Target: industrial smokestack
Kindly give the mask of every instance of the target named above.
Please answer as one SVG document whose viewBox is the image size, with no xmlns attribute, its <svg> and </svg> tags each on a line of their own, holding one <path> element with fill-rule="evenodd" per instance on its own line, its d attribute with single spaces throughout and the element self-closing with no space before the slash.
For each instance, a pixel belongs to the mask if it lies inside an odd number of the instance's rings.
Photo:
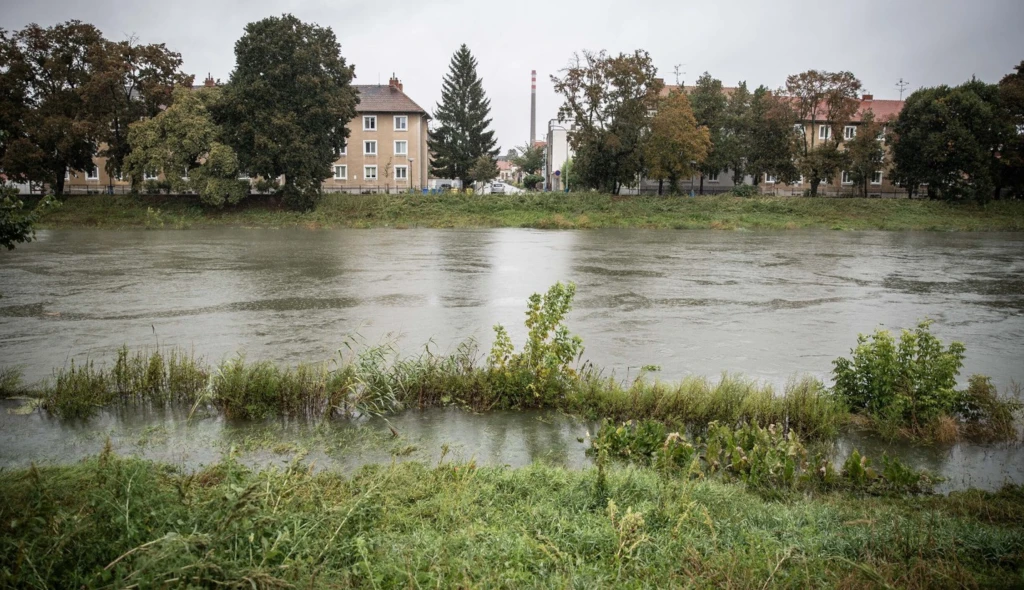
<svg viewBox="0 0 1024 590">
<path fill-rule="evenodd" d="M 530 146 L 532 147 L 536 140 L 536 70 L 531 71 L 532 78 L 531 97 L 530 128 Z"/>
</svg>

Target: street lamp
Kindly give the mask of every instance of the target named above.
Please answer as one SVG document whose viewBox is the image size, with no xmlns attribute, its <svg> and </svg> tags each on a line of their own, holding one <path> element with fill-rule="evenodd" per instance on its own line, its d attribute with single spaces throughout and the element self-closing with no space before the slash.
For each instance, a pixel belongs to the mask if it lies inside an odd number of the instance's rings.
<svg viewBox="0 0 1024 590">
<path fill-rule="evenodd" d="M 411 191 L 414 185 L 413 183 L 414 173 L 414 164 L 415 158 L 411 157 L 408 157 L 409 167 L 409 186 Z"/>
</svg>

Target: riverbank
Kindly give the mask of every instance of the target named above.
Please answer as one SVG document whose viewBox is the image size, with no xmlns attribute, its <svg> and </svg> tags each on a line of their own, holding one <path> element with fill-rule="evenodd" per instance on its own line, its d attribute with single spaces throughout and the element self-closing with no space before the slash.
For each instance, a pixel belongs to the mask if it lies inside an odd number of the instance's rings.
<svg viewBox="0 0 1024 590">
<path fill-rule="evenodd" d="M 249 471 L 230 458 L 196 473 L 105 452 L 78 465 L 17 470 L 0 476 L 0 585 L 7 587 L 145 587 L 149 586 L 340 587 L 682 587 L 1007 587 L 1019 584 L 1024 574 L 1024 494 L 1013 486 L 996 493 L 971 491 L 942 496 L 871 496 L 842 492 L 802 494 L 769 500 L 738 483 L 666 475 L 651 468 L 615 467 L 575 471 L 537 464 L 519 469 L 442 462 L 434 466 L 411 463 L 367 467 L 350 477 L 331 472 L 314 474 L 301 462 L 279 470 Z"/>
<path fill-rule="evenodd" d="M 199 207 L 194 196 L 122 196 L 80 195 L 64 197 L 63 205 L 47 213 L 37 227 L 44 229 L 63 228 L 121 229 L 126 228 L 183 229 L 211 227 L 412 228 L 518 227 L 548 229 L 578 229 L 607 228 L 765 230 L 804 229 L 971 231 L 1024 231 L 1024 202 L 1000 201 L 983 206 L 920 200 L 777 197 L 744 198 L 727 196 L 681 197 L 623 197 L 586 193 L 540 193 L 524 195 L 326 195 L 315 212 L 302 213 L 286 210 L 271 197 L 253 196 L 237 207 L 214 210 Z"/>
</svg>

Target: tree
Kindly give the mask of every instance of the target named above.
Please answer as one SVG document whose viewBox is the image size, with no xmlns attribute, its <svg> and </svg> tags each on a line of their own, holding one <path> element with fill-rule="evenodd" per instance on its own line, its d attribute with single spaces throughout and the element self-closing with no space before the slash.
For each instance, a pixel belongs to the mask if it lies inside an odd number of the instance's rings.
<svg viewBox="0 0 1024 590">
<path fill-rule="evenodd" d="M 85 91 L 94 72 L 95 47 L 103 40 L 100 32 L 94 26 L 75 20 L 47 28 L 32 24 L 12 35 L 2 34 L 0 90 L 3 103 L 3 159 L 0 166 L 8 178 L 26 181 L 48 183 L 58 195 L 63 193 L 65 174 L 70 170 L 91 169 L 93 156 L 96 151 L 97 125 L 85 99 Z"/>
<path fill-rule="evenodd" d="M 0 186 L 0 246 L 10 250 L 14 249 L 16 243 L 31 242 L 34 238 L 34 232 L 33 225 L 46 208 L 56 205 L 52 197 L 45 197 L 31 212 L 22 212 L 24 204 L 18 197 L 18 192 L 16 188 L 5 186 Z"/>
<path fill-rule="evenodd" d="M 851 180 L 858 190 L 862 197 L 867 197 L 869 184 L 877 171 L 885 169 L 886 150 L 881 140 L 883 123 L 875 120 L 874 113 L 868 109 L 863 115 L 855 137 L 846 142 L 847 170 Z"/>
<path fill-rule="evenodd" d="M 751 96 L 745 129 L 744 158 L 746 171 L 753 175 L 755 186 L 765 174 L 777 177 L 777 181 L 784 182 L 795 180 L 799 175 L 794 160 L 798 152 L 800 138 L 794 132 L 796 117 L 788 101 L 775 95 L 762 85 L 756 89 Z"/>
<path fill-rule="evenodd" d="M 469 173 L 469 178 L 478 183 L 486 183 L 498 176 L 499 172 L 495 159 L 491 156 L 486 154 L 481 154 L 475 161 Z"/>
<path fill-rule="evenodd" d="M 545 149 L 538 145 L 525 145 L 515 149 L 516 155 L 512 156 L 510 161 L 528 175 L 535 175 L 545 166 Z"/>
<path fill-rule="evenodd" d="M 719 142 L 715 147 L 719 157 L 725 162 L 725 167 L 731 170 L 733 176 L 732 180 L 735 185 L 742 184 L 745 176 L 749 149 L 751 128 L 750 117 L 751 95 L 745 82 L 741 80 L 729 97 L 723 119 L 723 129 Z"/>
<path fill-rule="evenodd" d="M 698 78 L 695 88 L 690 93 L 690 102 L 697 124 L 706 128 L 710 134 L 711 142 L 711 148 L 706 157 L 697 168 L 700 173 L 700 183 L 699 192 L 703 195 L 704 181 L 706 175 L 716 175 L 722 171 L 728 166 L 727 155 L 723 143 L 726 132 L 726 112 L 728 105 L 728 99 L 723 92 L 722 81 L 712 78 L 707 71 Z"/>
<path fill-rule="evenodd" d="M 239 167 L 237 154 L 224 142 L 222 128 L 213 119 L 211 111 L 223 98 L 221 88 L 205 88 L 194 91 L 184 88 L 175 89 L 172 105 L 154 117 L 133 123 L 130 127 L 128 139 L 131 150 L 124 163 L 124 171 L 132 180 L 134 188 L 139 186 L 146 172 L 162 171 L 174 191 L 195 190 L 203 203 L 215 206 L 237 203 L 248 194 L 248 182 L 239 180 Z"/>
<path fill-rule="evenodd" d="M 1009 188 L 1013 196 L 1019 199 L 1024 198 L 1024 61 L 1015 67 L 1015 72 L 1005 76 L 999 83 L 998 94 L 1003 118 L 1012 130 L 1000 151 L 998 185 Z"/>
<path fill-rule="evenodd" d="M 461 180 L 464 187 L 472 177 L 472 170 L 482 156 L 492 158 L 498 155 L 494 133 L 490 128 L 490 105 L 476 71 L 477 61 L 464 43 L 452 57 L 448 74 L 443 79 L 441 101 L 435 110 L 434 117 L 438 125 L 428 133 L 428 145 L 433 155 L 432 168 L 434 176 Z"/>
<path fill-rule="evenodd" d="M 799 74 L 787 77 L 785 91 L 790 98 L 798 121 L 804 124 L 810 123 L 810 129 L 804 132 L 798 163 L 801 172 L 809 178 L 811 196 L 817 196 L 818 187 L 823 179 L 831 179 L 844 160 L 839 146 L 843 139 L 842 127 L 851 120 L 859 107 L 858 98 L 862 83 L 850 72 L 831 72 L 811 70 Z M 825 139 L 819 138 L 819 125 L 827 128 Z"/>
<path fill-rule="evenodd" d="M 920 184 L 927 183 L 929 196 L 949 200 L 986 200 L 996 192 L 1001 168 L 1001 147 L 1015 136 L 1016 130 L 1000 108 L 998 86 L 973 80 L 953 88 L 942 86 L 918 90 L 908 98 L 891 130 L 894 168 L 893 177 L 911 192 Z"/>
<path fill-rule="evenodd" d="M 111 180 L 120 174 L 131 148 L 128 138 L 130 123 L 155 116 L 164 108 L 171 104 L 172 92 L 176 86 L 191 87 L 192 77 L 181 72 L 182 59 L 179 53 L 169 51 L 163 44 L 140 45 L 134 37 L 120 42 L 102 40 L 92 48 L 93 73 L 83 90 L 89 109 L 97 124 L 97 139 L 103 147 L 98 154 L 107 158 L 105 168 Z"/>
<path fill-rule="evenodd" d="M 652 114 L 656 109 L 663 83 L 656 78 L 656 70 L 648 53 L 639 49 L 631 54 L 608 55 L 605 51 L 597 53 L 587 51 L 575 56 L 570 66 L 562 71 L 562 77 L 551 76 L 556 92 L 562 95 L 564 101 L 559 110 L 559 121 L 572 121 L 574 127 L 569 133 L 570 145 L 575 153 L 573 169 L 574 183 L 617 194 L 622 184 L 632 184 L 644 170 L 643 141 L 649 127 Z"/>
<path fill-rule="evenodd" d="M 706 159 L 712 148 L 711 136 L 707 127 L 698 125 L 686 94 L 681 91 L 674 91 L 661 102 L 657 113 L 652 119 L 650 133 L 645 142 L 645 158 L 648 168 L 648 175 L 659 180 L 659 196 L 662 192 L 664 179 L 669 179 L 670 189 L 673 194 L 678 193 L 678 182 L 680 178 L 692 175 Z"/>
<path fill-rule="evenodd" d="M 216 119 L 223 124 L 227 143 L 237 153 L 241 170 L 270 180 L 284 175 L 285 183 L 281 193 L 286 203 L 297 210 L 314 208 L 321 193 L 321 182 L 332 174 L 331 167 L 337 151 L 344 147 L 349 131 L 345 124 L 356 116 L 357 93 L 351 84 L 355 69 L 347 64 L 340 52 L 340 46 L 331 28 L 303 22 L 288 13 L 279 17 L 270 17 L 247 25 L 244 34 L 235 44 L 236 66 L 226 86 L 224 99 L 215 111 Z"/>
</svg>

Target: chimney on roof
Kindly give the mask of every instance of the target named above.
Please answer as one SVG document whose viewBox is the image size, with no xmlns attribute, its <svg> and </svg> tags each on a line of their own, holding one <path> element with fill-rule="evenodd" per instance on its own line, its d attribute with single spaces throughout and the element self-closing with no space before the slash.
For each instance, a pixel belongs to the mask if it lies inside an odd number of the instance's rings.
<svg viewBox="0 0 1024 590">
<path fill-rule="evenodd" d="M 396 77 L 394 73 L 393 74 L 389 81 L 389 88 L 393 91 L 403 91 L 403 85 L 400 80 Z"/>
<path fill-rule="evenodd" d="M 213 78 L 211 73 L 208 73 L 208 75 L 204 81 L 204 87 L 213 87 L 215 86 L 215 82 Z"/>
<path fill-rule="evenodd" d="M 871 94 L 864 94 L 862 98 L 863 101 L 873 101 L 873 95 Z"/>
</svg>

